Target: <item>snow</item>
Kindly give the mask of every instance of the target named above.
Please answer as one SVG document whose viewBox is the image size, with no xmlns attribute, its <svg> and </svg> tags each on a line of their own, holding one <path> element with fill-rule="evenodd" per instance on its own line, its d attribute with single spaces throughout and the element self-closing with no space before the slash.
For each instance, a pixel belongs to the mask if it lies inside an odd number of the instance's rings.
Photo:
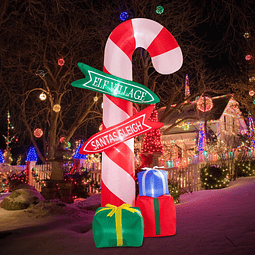
<svg viewBox="0 0 255 255">
<path fill-rule="evenodd" d="M 231 182 L 229 187 L 221 190 L 208 190 L 195 192 L 181 195 L 181 203 L 176 205 L 177 217 L 177 234 L 174 236 L 155 238 L 144 238 L 144 242 L 142 246 L 138 248 L 126 247 L 97 249 L 94 244 L 92 230 L 91 231 L 92 222 L 95 211 L 87 209 L 94 205 L 98 205 L 100 201 L 100 195 L 95 195 L 83 201 L 81 200 L 70 205 L 62 203 L 57 200 L 42 202 L 36 205 L 31 205 L 28 209 L 17 211 L 6 211 L 0 207 L 0 254 L 7 255 L 11 254 L 16 255 L 55 255 L 114 254 L 175 254 L 179 255 L 184 254 L 255 254 L 255 176 L 251 177 L 239 178 L 235 181 Z"/>
</svg>

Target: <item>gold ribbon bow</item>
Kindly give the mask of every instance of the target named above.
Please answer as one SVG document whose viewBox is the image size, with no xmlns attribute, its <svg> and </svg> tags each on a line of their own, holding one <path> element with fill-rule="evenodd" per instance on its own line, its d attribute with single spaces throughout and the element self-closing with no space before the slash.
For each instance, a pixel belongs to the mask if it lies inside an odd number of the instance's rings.
<svg viewBox="0 0 255 255">
<path fill-rule="evenodd" d="M 117 242 L 117 246 L 122 246 L 123 244 L 122 227 L 122 209 L 128 210 L 129 211 L 133 213 L 138 212 L 139 214 L 141 213 L 137 210 L 133 208 L 129 208 L 132 206 L 128 204 L 123 204 L 119 207 L 109 204 L 106 205 L 107 208 L 103 208 L 97 211 L 96 214 L 102 211 L 107 210 L 111 210 L 107 215 L 107 217 L 111 217 L 115 214 L 116 232 Z"/>
</svg>

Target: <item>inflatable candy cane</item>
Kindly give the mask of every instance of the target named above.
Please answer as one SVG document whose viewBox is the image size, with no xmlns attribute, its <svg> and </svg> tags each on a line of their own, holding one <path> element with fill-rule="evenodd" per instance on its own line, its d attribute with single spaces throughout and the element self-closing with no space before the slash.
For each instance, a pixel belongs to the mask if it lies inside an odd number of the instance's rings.
<svg viewBox="0 0 255 255">
<path fill-rule="evenodd" d="M 132 54 L 136 48 L 141 47 L 147 50 L 151 57 L 154 68 L 161 74 L 168 74 L 176 72 L 182 66 L 182 52 L 175 39 L 169 31 L 157 22 L 147 19 L 137 18 L 124 22 L 116 27 L 110 35 L 106 43 L 104 59 L 104 72 L 126 79 L 132 80 Z M 101 205 L 104 206 L 108 203 L 119 206 L 124 203 L 131 204 L 133 207 L 135 203 L 134 158 L 134 140 L 130 139 L 112 148 L 105 150 L 102 154 L 102 177 L 101 184 L 102 188 L 101 199 Z M 118 124 L 133 115 L 132 103 L 122 99 L 117 98 L 104 94 L 103 103 L 103 126 L 106 128 Z"/>
</svg>

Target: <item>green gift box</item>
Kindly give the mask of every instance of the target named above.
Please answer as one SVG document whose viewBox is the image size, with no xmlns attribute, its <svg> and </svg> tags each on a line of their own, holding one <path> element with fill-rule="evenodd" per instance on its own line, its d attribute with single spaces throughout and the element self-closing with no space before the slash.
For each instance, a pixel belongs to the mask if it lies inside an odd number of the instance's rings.
<svg viewBox="0 0 255 255">
<path fill-rule="evenodd" d="M 101 207 L 97 209 L 93 221 L 92 226 L 94 241 L 97 248 L 108 247 L 119 247 L 117 246 L 126 247 L 137 247 L 141 246 L 143 242 L 144 230 L 144 223 L 142 215 L 140 209 L 137 207 L 131 207 L 131 205 L 125 204 L 118 207 L 108 204 L 107 203 L 106 207 Z"/>
</svg>

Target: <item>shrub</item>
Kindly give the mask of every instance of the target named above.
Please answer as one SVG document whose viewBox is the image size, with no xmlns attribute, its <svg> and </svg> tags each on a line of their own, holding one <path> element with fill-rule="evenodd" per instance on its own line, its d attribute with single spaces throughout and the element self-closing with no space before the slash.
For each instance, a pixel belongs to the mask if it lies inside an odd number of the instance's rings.
<svg viewBox="0 0 255 255">
<path fill-rule="evenodd" d="M 220 189 L 225 187 L 228 186 L 230 180 L 229 179 L 229 170 L 224 166 L 221 167 L 213 165 L 207 165 L 202 168 L 201 169 L 201 178 L 202 188 L 203 186 L 206 190 L 209 189 Z"/>
<path fill-rule="evenodd" d="M 176 204 L 179 203 L 180 203 L 180 190 L 179 186 L 176 182 L 168 180 L 168 186 L 170 195 L 173 197 L 174 201 Z"/>
<path fill-rule="evenodd" d="M 251 161 L 237 161 L 235 164 L 235 172 L 238 178 L 239 177 L 245 177 L 255 175 L 255 163 L 254 159 L 253 161 L 249 160 Z"/>
</svg>

